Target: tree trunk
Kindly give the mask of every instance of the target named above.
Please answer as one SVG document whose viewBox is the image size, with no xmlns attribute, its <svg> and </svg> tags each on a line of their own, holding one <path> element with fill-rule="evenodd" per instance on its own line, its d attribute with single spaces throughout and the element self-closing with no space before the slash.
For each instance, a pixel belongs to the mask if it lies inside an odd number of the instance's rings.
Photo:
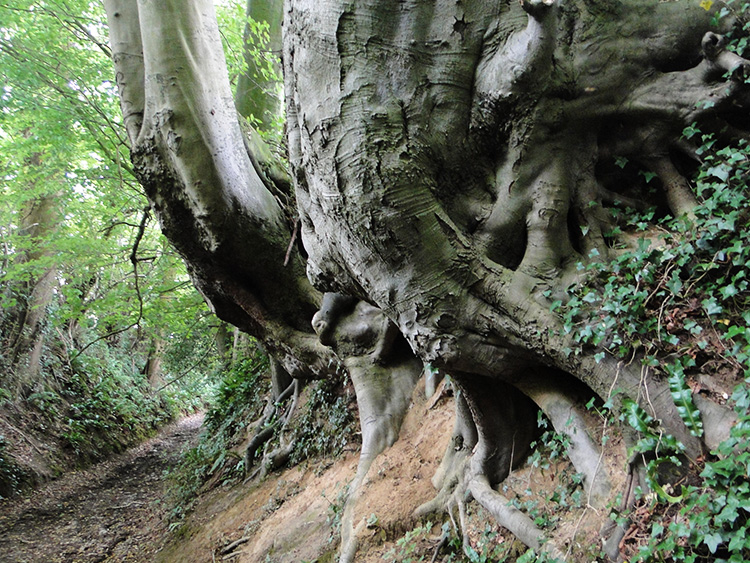
<svg viewBox="0 0 750 563">
<path fill-rule="evenodd" d="M 268 132 L 272 131 L 281 114 L 282 108 L 279 83 L 266 77 L 270 67 L 280 78 L 281 72 L 282 34 L 281 27 L 283 12 L 281 0 L 247 0 L 246 16 L 255 22 L 267 25 L 268 42 L 259 46 L 249 23 L 245 26 L 244 41 L 245 46 L 244 59 L 247 66 L 246 71 L 238 77 L 235 97 L 237 108 L 240 114 L 246 117 L 252 116 L 257 120 L 259 129 Z M 266 61 L 267 65 L 261 63 Z"/>
<path fill-rule="evenodd" d="M 709 48 L 717 42 L 710 14 L 696 3 L 633 0 L 614 2 L 527 0 L 520 2 L 325 2 L 290 0 L 286 3 L 284 52 L 289 148 L 310 278 L 318 289 L 353 294 L 377 306 L 392 320 L 422 360 L 453 376 L 467 404 L 479 437 L 469 466 L 460 480 L 482 504 L 535 549 L 543 541 L 542 535 L 500 508 L 506 501 L 491 488 L 506 477 L 516 456 L 526 450 L 535 430 L 537 407 L 574 443 L 570 455 L 595 506 L 604 506 L 610 495 L 609 466 L 599 469 L 600 449 L 588 438 L 582 403 L 569 392 L 575 381 L 584 383 L 591 396 L 619 407 L 630 399 L 663 424 L 662 429 L 682 442 L 689 459 L 702 455 L 706 447 L 681 421 L 664 377 L 637 361 L 625 363 L 598 348 L 582 349 L 549 306 L 594 262 L 613 256 L 600 167 L 616 154 L 636 160 L 661 179 L 665 213 L 691 215 L 697 201 L 673 160 L 683 128 L 706 117 L 732 114 L 732 105 L 745 102 L 741 81 L 715 79 L 719 67 L 741 76 L 749 64 L 738 57 L 725 61 Z M 517 392 L 530 396 L 536 407 L 523 403 Z"/>
<path fill-rule="evenodd" d="M 321 297 L 307 282 L 303 260 L 294 245 L 294 228 L 290 212 L 281 205 L 288 200 L 287 187 L 273 181 L 247 152 L 254 140 L 243 132 L 232 99 L 212 1 L 193 2 L 188 9 L 180 2 L 136 4 L 114 0 L 106 2 L 113 54 L 124 115 L 132 146 L 132 158 L 139 181 L 143 184 L 164 232 L 186 261 L 190 275 L 218 316 L 260 339 L 290 373 L 306 377 L 327 373 L 331 353 L 318 343 L 309 324 Z"/>
<path fill-rule="evenodd" d="M 15 390 L 14 395 L 19 396 L 31 389 L 41 374 L 41 358 L 44 342 L 44 321 L 47 315 L 47 308 L 52 300 L 55 283 L 55 270 L 46 263 L 53 255 L 48 246 L 49 237 L 58 226 L 57 198 L 53 193 L 32 199 L 19 214 L 19 227 L 23 248 L 14 258 L 10 268 L 29 268 L 29 273 L 20 280 L 7 284 L 2 291 L 16 303 L 5 311 L 0 333 L 5 341 L 5 350 L 10 362 L 10 371 L 4 385 Z M 30 160 L 29 166 L 40 166 L 42 154 L 35 154 Z"/>
<path fill-rule="evenodd" d="M 742 83 L 750 64 L 725 49 L 711 22 L 715 14 L 694 3 L 651 0 L 544 0 L 455 2 L 286 0 L 284 11 L 284 70 L 289 155 L 295 194 L 290 193 L 283 174 L 270 173 L 255 135 L 240 128 L 232 103 L 210 0 L 201 0 L 186 8 L 171 0 L 156 5 L 108 0 L 107 7 L 118 79 L 137 172 L 167 235 L 187 261 L 193 280 L 221 317 L 259 338 L 293 377 L 323 375 L 334 356 L 310 335 L 311 314 L 321 305 L 321 292 L 329 292 L 313 322 L 323 344 L 333 345 L 355 379 L 364 435 L 368 411 L 381 423 L 389 417 L 388 397 L 405 395 L 398 366 L 375 361 L 398 340 L 429 365 L 452 377 L 458 393 L 455 438 L 463 443 L 441 466 L 439 504 L 462 506 L 469 494 L 528 545 L 558 555 L 564 537 L 548 543 L 530 519 L 507 507 L 507 499 L 494 488 L 528 452 L 540 410 L 570 444 L 569 457 L 583 479 L 591 507 L 603 508 L 619 491 L 610 477 L 623 468 L 592 439 L 584 404 L 590 401 L 643 410 L 683 444 L 686 457 L 696 459 L 727 431 L 725 407 L 697 403 L 716 423 L 701 437 L 692 434 L 679 415 L 665 377 L 641 363 L 638 349 L 627 363 L 609 354 L 602 344 L 583 348 L 551 305 L 565 299 L 568 286 L 584 279 L 587 268 L 619 253 L 607 206 L 620 199 L 638 205 L 627 186 L 613 184 L 602 174 L 616 155 L 630 158 L 660 180 L 660 194 L 639 194 L 665 214 L 692 217 L 697 201 L 680 169 L 681 131 L 696 121 L 718 124 L 747 110 L 747 90 Z M 368 440 L 357 479 L 395 427 L 383 422 Z M 343 560 L 352 559 L 357 541 L 344 543 Z M 406 365 L 420 365 L 405 348 L 399 348 Z M 609 535 L 610 557 L 616 558 L 618 537 Z M 299 226 L 286 203 L 296 198 Z M 629 482 L 643 468 L 632 459 Z M 742 116 L 734 134 L 747 138 Z M 624 457 L 624 441 L 608 445 Z M 142 52 L 146 72 L 132 62 Z M 295 245 L 298 225 L 304 250 Z"/>
</svg>

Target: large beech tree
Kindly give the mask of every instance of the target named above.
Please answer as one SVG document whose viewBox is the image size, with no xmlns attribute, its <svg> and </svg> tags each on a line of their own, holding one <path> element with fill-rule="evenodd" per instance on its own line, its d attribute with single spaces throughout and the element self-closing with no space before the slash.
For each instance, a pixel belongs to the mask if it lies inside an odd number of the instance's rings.
<svg viewBox="0 0 750 563">
<path fill-rule="evenodd" d="M 358 484 L 374 456 L 394 439 L 414 380 L 414 357 L 450 375 L 457 390 L 455 441 L 434 481 L 440 493 L 422 512 L 462 507 L 468 493 L 528 546 L 560 555 L 565 537 L 548 542 L 529 518 L 511 507 L 496 487 L 529 449 L 540 408 L 559 432 L 570 436 L 569 458 L 583 476 L 589 504 L 588 526 L 602 525 L 607 511 L 598 511 L 621 492 L 627 500 L 644 462 L 632 459 L 626 468 L 591 438 L 582 398 L 611 399 L 614 410 L 637 403 L 685 446 L 684 453 L 693 460 L 726 436 L 732 418 L 726 408 L 696 396 L 706 430 L 699 438 L 686 427 L 659 371 L 613 357 L 603 345 L 580 348 L 550 303 L 565 299 L 567 287 L 582 280 L 587 264 L 616 256 L 626 236 L 613 233 L 610 205 L 656 205 L 663 213 L 691 220 L 698 202 L 685 175 L 695 154 L 680 136 L 684 128 L 696 123 L 734 138 L 745 136 L 748 62 L 727 49 L 710 4 L 689 0 L 421 0 L 287 0 L 284 6 L 283 49 L 289 175 L 274 163 L 260 139 L 239 119 L 230 88 L 211 0 L 143 2 L 106 0 L 111 43 L 134 166 L 167 235 L 185 259 L 195 284 L 221 317 L 260 339 L 293 378 L 323 377 L 338 360 L 352 372 L 361 408 L 365 448 Z M 635 193 L 624 176 L 613 182 L 606 172 L 615 155 L 627 158 L 660 180 L 657 194 Z M 352 561 L 357 545 L 351 512 L 344 522 L 342 560 Z M 609 556 L 616 560 L 623 529 L 604 525 L 601 536 Z"/>
</svg>

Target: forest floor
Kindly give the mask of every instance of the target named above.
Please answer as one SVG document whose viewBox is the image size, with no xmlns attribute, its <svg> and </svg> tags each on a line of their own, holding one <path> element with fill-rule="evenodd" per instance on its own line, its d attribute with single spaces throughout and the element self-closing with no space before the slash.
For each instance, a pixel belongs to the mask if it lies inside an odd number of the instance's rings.
<svg viewBox="0 0 750 563">
<path fill-rule="evenodd" d="M 24 497 L 0 501 L 0 563 L 85 563 L 93 562 L 176 563 L 293 563 L 334 561 L 338 547 L 341 516 L 348 484 L 356 472 L 358 451 L 349 451 L 336 460 L 320 459 L 275 472 L 260 482 L 219 486 L 201 494 L 183 522 L 170 522 L 167 475 L 184 449 L 198 443 L 202 418 L 194 415 L 169 426 L 148 442 L 85 470 L 70 473 L 39 488 Z M 354 522 L 362 522 L 357 563 L 412 560 L 414 548 L 429 562 L 441 546 L 441 521 L 431 523 L 409 548 L 398 540 L 420 523 L 413 511 L 436 494 L 430 481 L 450 440 L 453 421 L 453 402 L 446 397 L 426 400 L 422 382 L 416 390 L 398 441 L 376 459 L 362 488 Z M 470 538 L 481 544 L 492 520 L 472 503 L 466 513 Z M 498 534 L 492 543 L 516 544 L 512 538 Z M 541 478 L 523 474 L 519 476 L 525 487 Z M 546 475 L 540 486 L 549 487 L 550 475 Z M 456 559 L 441 557 L 438 561 Z"/>
<path fill-rule="evenodd" d="M 334 561 L 338 549 L 341 518 L 348 484 L 355 476 L 359 451 L 349 451 L 336 460 L 318 459 L 276 472 L 259 482 L 217 488 L 203 494 L 181 527 L 173 532 L 154 560 L 158 563 L 209 563 L 225 561 L 232 563 L 326 563 Z M 424 385 L 421 381 L 415 392 L 398 441 L 376 459 L 362 488 L 354 522 L 366 521 L 355 561 L 359 563 L 383 563 L 383 556 L 395 546 L 395 542 L 418 523 L 412 512 L 435 495 L 431 479 L 450 440 L 453 421 L 453 403 L 447 397 L 437 400 L 424 399 Z M 439 525 L 436 538 L 430 538 L 433 551 L 440 540 Z"/>
<path fill-rule="evenodd" d="M 168 470 L 178 462 L 182 451 L 198 440 L 203 415 L 192 415 L 168 426 L 152 439 L 121 454 L 82 470 L 69 473 L 34 490 L 29 494 L 0 502 L 0 563 L 61 563 L 114 561 L 152 562 L 162 540 L 167 534 L 167 506 L 164 500 L 166 487 L 165 481 Z"/>
</svg>

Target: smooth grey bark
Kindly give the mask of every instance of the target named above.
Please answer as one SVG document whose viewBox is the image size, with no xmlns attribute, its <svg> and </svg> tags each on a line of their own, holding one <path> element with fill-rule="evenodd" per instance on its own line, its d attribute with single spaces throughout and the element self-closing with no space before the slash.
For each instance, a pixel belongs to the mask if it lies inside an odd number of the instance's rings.
<svg viewBox="0 0 750 563">
<path fill-rule="evenodd" d="M 29 392 L 39 383 L 42 367 L 42 355 L 45 339 L 44 325 L 57 281 L 55 268 L 46 266 L 31 271 L 26 278 L 9 282 L 3 288 L 7 298 L 15 300 L 15 304 L 3 311 L 0 333 L 3 344 L 3 354 L 9 361 L 7 365 L 8 371 L 0 377 L 5 387 L 14 391 L 14 396 L 20 397 Z M 48 194 L 32 199 L 19 212 L 19 232 L 26 241 L 26 248 L 13 257 L 15 265 L 41 262 L 52 257 L 53 251 L 44 243 L 57 228 L 59 218 L 57 194 Z M 29 159 L 28 166 L 40 166 L 41 154 L 35 154 Z"/>
<path fill-rule="evenodd" d="M 135 167 L 167 234 L 186 259 L 195 282 L 222 317 L 260 338 L 294 377 L 322 374 L 333 357 L 310 333 L 310 321 L 322 298 L 304 279 L 303 269 L 318 291 L 346 293 L 342 319 L 368 317 L 364 330 L 325 336 L 325 327 L 316 326 L 324 344 L 336 344 L 342 363 L 359 374 L 358 358 L 368 357 L 361 381 L 383 371 L 371 346 L 403 337 L 418 358 L 452 376 L 460 393 L 456 435 L 472 443 L 471 450 L 445 457 L 444 498 L 462 508 L 466 490 L 534 547 L 539 535 L 503 507 L 492 489 L 521 458 L 532 438 L 538 408 L 575 444 L 570 456 L 586 477 L 592 503 L 600 507 L 611 489 L 595 458 L 601 455 L 585 432 L 581 407 L 569 393 L 570 377 L 581 382 L 599 399 L 610 399 L 614 388 L 638 403 L 686 446 L 687 456 L 698 456 L 706 446 L 682 425 L 664 380 L 651 369 L 593 353 L 569 354 L 577 346 L 549 305 L 580 277 L 575 264 L 609 257 L 607 203 L 616 200 L 640 203 L 598 177 L 598 166 L 617 153 L 641 163 L 660 177 L 667 212 L 690 216 L 696 201 L 672 156 L 686 150 L 678 136 L 685 126 L 702 119 L 709 123 L 747 107 L 747 61 L 727 53 L 708 13 L 696 3 L 649 0 L 539 0 L 470 2 L 401 0 L 286 0 L 284 18 L 284 55 L 289 155 L 304 252 L 296 252 L 289 187 L 283 173 L 272 173 L 253 134 L 240 128 L 232 105 L 210 1 L 202 0 L 187 8 L 175 2 L 129 4 L 107 0 L 115 60 Z M 368 412 L 387 414 L 388 380 L 375 394 L 362 384 L 363 433 Z M 723 412 L 703 406 L 720 427 Z M 136 61 L 141 52 L 145 63 L 142 75 Z M 387 441 L 373 438 L 373 452 Z"/>
<path fill-rule="evenodd" d="M 611 227 L 604 208 L 613 191 L 597 174 L 597 166 L 617 153 L 639 162 L 660 177 L 667 211 L 675 215 L 691 215 L 696 200 L 672 156 L 686 149 L 678 137 L 694 121 L 710 122 L 747 106 L 747 90 L 740 79 L 746 74 L 749 62 L 727 53 L 707 11 L 693 2 L 536 0 L 504 2 L 331 1 L 287 0 L 284 49 L 289 148 L 310 278 L 318 289 L 356 295 L 383 310 L 422 360 L 457 378 L 479 435 L 470 470 L 473 482 L 494 485 L 507 475 L 517 446 L 523 449 L 534 421 L 528 412 L 507 411 L 502 388 L 526 391 L 560 431 L 575 437 L 572 455 L 585 475 L 594 504 L 602 507 L 610 488 L 598 465 L 599 452 L 582 432 L 583 416 L 566 397 L 565 377 L 550 386 L 549 369 L 572 375 L 601 399 L 609 399 L 614 390 L 636 401 L 686 446 L 688 457 L 700 455 L 706 445 L 687 431 L 676 411 L 664 379 L 652 369 L 591 353 L 570 354 L 577 346 L 544 296 L 562 297 L 567 286 L 581 278 L 575 265 L 613 255 L 605 236 Z M 567 430 L 561 413 L 570 407 L 577 422 Z"/>
<path fill-rule="evenodd" d="M 313 317 L 313 325 L 322 343 L 333 347 L 351 377 L 357 397 L 362 443 L 357 471 L 349 487 L 341 522 L 340 563 L 350 563 L 355 560 L 358 538 L 364 528 L 364 523 L 354 523 L 360 490 L 376 457 L 397 440 L 417 381 L 422 371 L 422 364 L 414 355 L 389 319 L 378 309 L 363 301 L 335 293 L 326 293 L 320 310 Z"/>
<path fill-rule="evenodd" d="M 288 186 L 274 180 L 263 160 L 257 137 L 242 127 L 234 106 L 212 2 L 193 2 L 187 7 L 182 2 L 136 3 L 113 0 L 106 3 L 113 55 L 125 122 L 131 142 L 131 154 L 137 176 L 145 189 L 165 233 L 186 261 L 192 280 L 219 316 L 261 340 L 288 372 L 300 376 L 319 376 L 327 372 L 331 354 L 319 344 L 309 324 L 321 297 L 309 284 L 305 276 L 303 259 L 293 243 L 295 229 L 290 219 L 292 211 L 286 208 Z"/>
<path fill-rule="evenodd" d="M 618 363 L 610 358 L 599 364 L 591 357 L 567 357 L 562 350 L 570 343 L 563 334 L 550 335 L 561 323 L 537 294 L 564 278 L 585 255 L 575 249 L 588 243 L 589 234 L 573 241 L 567 225 L 570 210 L 584 207 L 579 200 L 596 181 L 593 168 L 600 152 L 611 151 L 610 128 L 615 119 L 631 119 L 633 138 L 661 127 L 660 136 L 668 147 L 680 127 L 701 115 L 695 103 L 710 98 L 729 104 L 726 84 L 705 83 L 700 67 L 674 72 L 658 72 L 701 57 L 701 39 L 710 27 L 710 13 L 689 3 L 617 2 L 608 4 L 568 2 L 561 8 L 545 2 L 527 3 L 529 15 L 516 3 L 477 2 L 426 7 L 418 3 L 317 3 L 300 0 L 287 3 L 285 52 L 291 160 L 295 168 L 309 275 L 318 286 L 368 298 L 392 319 L 423 359 L 450 370 L 501 377 L 509 355 L 532 363 L 552 364 L 584 379 L 600 396 L 606 396 Z M 640 384 L 641 374 L 622 369 L 625 384 Z M 518 43 L 537 49 L 518 60 Z M 580 210 L 592 223 L 587 233 L 597 232 L 595 219 Z M 635 68 L 644 69 L 638 82 L 632 79 Z"/>
</svg>

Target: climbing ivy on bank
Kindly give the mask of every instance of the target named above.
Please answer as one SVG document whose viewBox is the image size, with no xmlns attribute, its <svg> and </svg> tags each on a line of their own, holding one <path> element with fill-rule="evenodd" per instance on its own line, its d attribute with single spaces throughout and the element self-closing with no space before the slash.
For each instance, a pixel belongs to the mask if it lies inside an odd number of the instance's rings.
<svg viewBox="0 0 750 563">
<path fill-rule="evenodd" d="M 704 459 L 684 460 L 684 446 L 661 430 L 658 422 L 631 400 L 622 400 L 620 421 L 637 431 L 640 437 L 630 451 L 646 460 L 646 478 L 652 494 L 642 496 L 634 511 L 651 515 L 647 525 L 633 517 L 631 527 L 641 526 L 639 540 L 631 547 L 630 561 L 710 561 L 738 563 L 750 560 L 750 326 L 750 200 L 747 189 L 750 178 L 750 146 L 745 138 L 728 145 L 694 125 L 684 130 L 685 138 L 701 147 L 697 150 L 701 163 L 693 184 L 700 204 L 691 218 L 658 217 L 656 210 L 620 212 L 620 226 L 611 234 L 634 241 L 626 247 L 617 249 L 613 261 L 597 260 L 596 255 L 581 269 L 589 281 L 573 289 L 568 302 L 556 301 L 553 306 L 563 317 L 565 329 L 575 344 L 568 352 L 577 355 L 595 349 L 597 362 L 608 354 L 626 361 L 640 361 L 667 380 L 679 417 L 694 436 L 703 436 L 704 428 L 693 395 L 704 392 L 734 408 L 738 418 L 729 438 Z M 667 464 L 678 466 L 689 462 L 688 479 L 671 487 L 659 479 L 660 468 Z M 703 385 L 700 374 L 710 378 L 720 376 L 736 385 L 734 392 L 723 395 Z M 726 2 L 727 8 L 738 14 L 750 14 L 750 3 Z M 740 51 L 747 46 L 735 45 Z"/>
</svg>

